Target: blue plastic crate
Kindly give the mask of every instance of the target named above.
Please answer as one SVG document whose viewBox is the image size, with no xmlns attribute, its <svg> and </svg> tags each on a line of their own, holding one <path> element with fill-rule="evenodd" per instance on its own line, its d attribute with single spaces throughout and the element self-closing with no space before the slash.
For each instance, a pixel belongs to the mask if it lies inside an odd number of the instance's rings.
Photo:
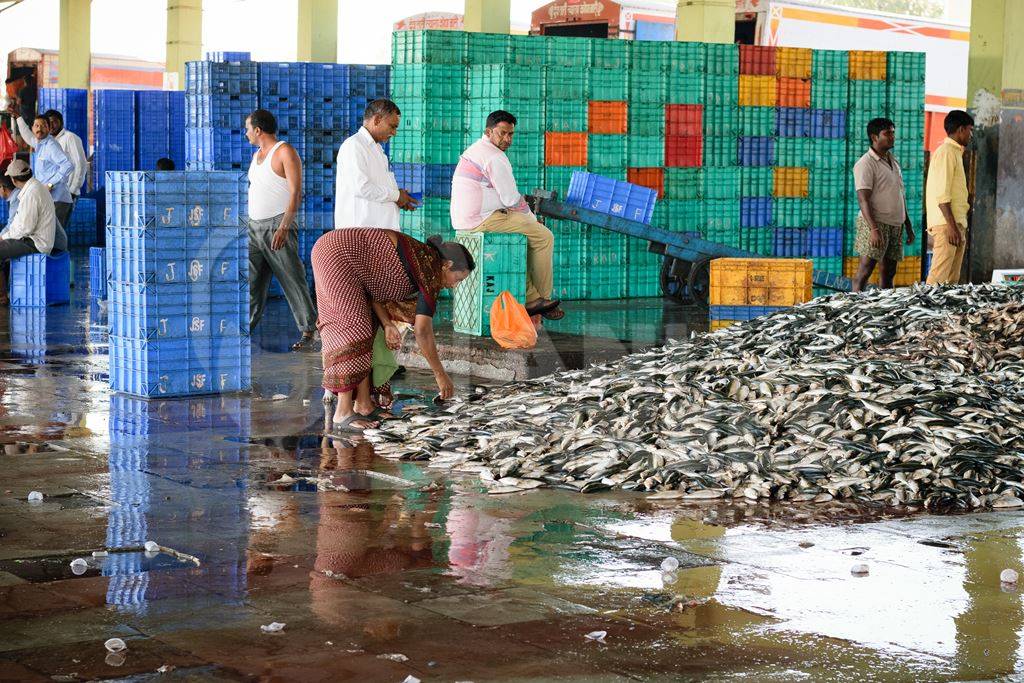
<svg viewBox="0 0 1024 683">
<path fill-rule="evenodd" d="M 42 307 L 70 303 L 70 257 L 67 251 L 61 254 L 53 257 L 41 254 L 34 254 L 11 260 L 10 265 L 9 292 L 10 304 L 11 308 L 26 307 Z"/>
<path fill-rule="evenodd" d="M 643 223 L 650 224 L 657 198 L 657 191 L 641 186 L 581 171 L 577 171 L 572 174 L 565 202 L 589 209 Z"/>
<path fill-rule="evenodd" d="M 187 301 L 187 285 L 183 283 L 170 284 L 158 283 L 135 283 L 112 280 L 109 285 L 108 316 L 111 335 L 134 339 L 177 338 L 188 336 Z"/>
<path fill-rule="evenodd" d="M 711 320 L 721 320 L 748 321 L 760 317 L 773 314 L 780 311 L 786 310 L 786 307 L 752 306 L 711 306 L 709 314 Z"/>
<path fill-rule="evenodd" d="M 108 225 L 139 228 L 153 225 L 161 227 L 183 227 L 238 226 L 246 214 L 247 182 L 244 174 L 232 172 L 179 171 L 112 172 L 108 174 L 107 203 Z"/>
<path fill-rule="evenodd" d="M 393 166 L 397 184 L 411 193 L 420 193 L 425 197 L 446 198 L 451 198 L 451 184 L 456 165 L 426 164 L 398 163 Z"/>
<path fill-rule="evenodd" d="M 91 247 L 89 253 L 89 272 L 90 296 L 94 298 L 104 299 L 107 295 L 107 271 L 106 266 L 105 251 L 103 247 Z"/>
<path fill-rule="evenodd" d="M 824 109 L 816 109 L 811 111 L 810 137 L 825 139 L 833 139 L 846 138 L 846 112 L 842 110 Z"/>
<path fill-rule="evenodd" d="M 774 165 L 775 159 L 775 141 L 768 137 L 739 137 L 739 149 L 740 165 L 750 167 L 761 167 Z"/>
<path fill-rule="evenodd" d="M 251 61 L 251 53 L 246 51 L 214 51 L 206 53 L 206 60 L 214 62 L 240 62 Z"/>
<path fill-rule="evenodd" d="M 110 336 L 110 384 L 113 391 L 142 396 L 178 396 L 245 391 L 251 389 L 251 370 L 250 343 L 248 337 L 192 338 L 141 340 Z"/>
<path fill-rule="evenodd" d="M 787 107 L 781 107 L 777 109 L 776 124 L 776 135 L 780 137 L 796 138 L 809 136 L 811 128 L 811 113 L 810 109 Z"/>
<path fill-rule="evenodd" d="M 812 227 L 807 230 L 808 241 L 806 257 L 813 258 L 831 258 L 843 256 L 844 236 L 844 230 L 840 227 Z"/>
<path fill-rule="evenodd" d="M 255 95 L 258 91 L 258 64 L 251 62 L 227 62 L 195 61 L 186 63 L 186 92 L 197 93 L 216 93 L 234 95 Z"/>
<path fill-rule="evenodd" d="M 390 65 L 356 65 L 348 65 L 348 81 L 346 95 L 363 97 L 371 100 L 388 97 L 390 84 Z"/>
<path fill-rule="evenodd" d="M 325 63 L 304 63 L 305 96 L 309 98 L 326 99 L 344 98 L 349 88 L 350 69 L 348 65 Z"/>
<path fill-rule="evenodd" d="M 772 205 L 772 199 L 768 197 L 759 197 L 755 198 L 742 198 L 740 205 L 740 225 L 745 228 L 767 227 L 772 225 L 773 216 Z"/>
<path fill-rule="evenodd" d="M 78 135 L 87 149 L 89 145 L 88 110 L 88 91 L 84 89 L 56 88 L 40 88 L 38 93 L 37 110 L 43 112 L 51 109 L 61 112 L 64 120 L 64 128 Z"/>
</svg>

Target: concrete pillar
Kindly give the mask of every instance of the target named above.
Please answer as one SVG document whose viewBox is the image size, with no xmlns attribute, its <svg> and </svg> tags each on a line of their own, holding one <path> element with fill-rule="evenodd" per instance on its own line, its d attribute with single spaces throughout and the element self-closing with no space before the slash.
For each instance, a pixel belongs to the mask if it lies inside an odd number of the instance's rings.
<svg viewBox="0 0 1024 683">
<path fill-rule="evenodd" d="M 336 63 L 338 59 L 338 0 L 298 0 L 298 16 L 297 57 L 298 61 L 329 63 Z"/>
<path fill-rule="evenodd" d="M 731 44 L 735 42 L 735 25 L 736 5 L 735 0 L 677 0 L 675 39 L 679 41 L 688 41 Z"/>
<path fill-rule="evenodd" d="M 464 19 L 464 31 L 506 34 L 510 33 L 510 22 L 511 0 L 465 0 Z"/>
<path fill-rule="evenodd" d="M 202 0 L 167 0 L 167 22 L 165 68 L 169 78 L 164 80 L 180 90 L 185 88 L 185 62 L 202 60 Z"/>
<path fill-rule="evenodd" d="M 993 268 L 1024 268 L 1024 41 L 1020 41 L 1019 30 L 1024 23 L 1024 4 L 1018 0 L 1010 0 L 1005 3 L 1001 98 L 1002 102 L 999 124 L 998 163 L 994 252 Z"/>
<path fill-rule="evenodd" d="M 58 75 L 58 85 L 62 88 L 88 89 L 90 85 L 91 53 L 91 0 L 60 0 L 60 25 Z"/>
</svg>

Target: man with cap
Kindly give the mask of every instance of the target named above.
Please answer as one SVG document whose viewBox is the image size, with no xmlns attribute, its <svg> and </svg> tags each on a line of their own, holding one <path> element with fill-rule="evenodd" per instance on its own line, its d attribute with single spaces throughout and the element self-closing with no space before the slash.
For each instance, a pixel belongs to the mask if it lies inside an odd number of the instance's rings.
<svg viewBox="0 0 1024 683">
<path fill-rule="evenodd" d="M 16 159 L 10 163 L 5 174 L 10 177 L 19 192 L 17 210 L 0 236 L 0 262 L 36 253 L 48 254 L 66 249 L 67 240 L 66 235 L 56 219 L 53 199 L 47 187 L 37 180 L 26 162 Z M 0 294 L 0 303 L 8 303 L 5 285 Z"/>
<path fill-rule="evenodd" d="M 49 119 L 43 115 L 36 115 L 30 128 L 24 118 L 17 118 L 19 133 L 32 149 L 31 166 L 34 177 L 44 185 L 51 194 L 55 205 L 57 220 L 63 228 L 68 226 L 73 205 L 71 183 L 76 176 L 74 164 L 65 152 L 60 142 L 51 135 L 51 127 Z"/>
</svg>

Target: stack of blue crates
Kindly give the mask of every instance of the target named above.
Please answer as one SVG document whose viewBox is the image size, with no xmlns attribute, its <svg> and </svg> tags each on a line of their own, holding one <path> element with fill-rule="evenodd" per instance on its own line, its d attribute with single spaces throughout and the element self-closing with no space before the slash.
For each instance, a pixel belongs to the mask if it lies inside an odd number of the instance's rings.
<svg viewBox="0 0 1024 683">
<path fill-rule="evenodd" d="M 107 273 L 105 251 L 104 247 L 91 247 L 89 253 L 89 293 L 91 298 L 98 299 L 105 299 L 107 286 Z"/>
<path fill-rule="evenodd" d="M 258 107 L 258 64 L 251 62 L 219 62 L 204 61 L 186 63 L 186 167 L 190 170 L 241 170 L 247 168 L 253 151 L 245 136 L 245 118 Z"/>
<path fill-rule="evenodd" d="M 207 52 L 206 57 L 206 61 L 219 62 L 244 62 L 251 61 L 251 53 L 239 51 L 216 51 L 214 52 Z"/>
<path fill-rule="evenodd" d="M 182 91 L 136 91 L 137 123 L 137 162 L 135 168 L 122 170 L 156 170 L 156 163 L 161 158 L 170 158 L 175 164 L 175 168 L 182 169 L 185 163 L 185 137 L 183 124 L 185 117 L 185 97 Z"/>
<path fill-rule="evenodd" d="M 93 187 L 98 188 L 103 186 L 107 171 L 134 170 L 137 160 L 136 139 L 136 92 L 131 90 L 95 90 L 93 94 L 94 104 L 93 129 L 93 143 L 94 147 L 92 169 L 94 176 Z"/>
<path fill-rule="evenodd" d="M 75 204 L 71 217 L 70 224 L 66 230 L 69 246 L 91 246 L 97 243 L 97 203 L 95 198 L 87 197 L 80 197 Z"/>
<path fill-rule="evenodd" d="M 108 210 L 106 262 L 107 266 L 110 331 L 110 383 L 113 391 L 143 396 L 167 396 L 235 392 L 250 389 L 251 381 L 248 324 L 248 238 L 243 222 L 247 209 L 244 188 L 239 172 L 176 171 L 172 172 L 113 172 L 107 175 L 106 197 Z"/>
<path fill-rule="evenodd" d="M 88 92 L 84 89 L 54 88 L 41 88 L 38 95 L 37 110 L 43 112 L 50 110 L 56 110 L 62 114 L 65 128 L 79 136 L 87 150 L 89 144 L 88 111 Z"/>
</svg>

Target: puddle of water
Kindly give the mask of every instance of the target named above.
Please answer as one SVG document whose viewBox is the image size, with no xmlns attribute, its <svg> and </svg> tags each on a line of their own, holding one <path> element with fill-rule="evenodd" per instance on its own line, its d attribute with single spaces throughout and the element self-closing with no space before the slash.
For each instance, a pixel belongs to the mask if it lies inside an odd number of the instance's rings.
<svg viewBox="0 0 1024 683">
<path fill-rule="evenodd" d="M 405 479 L 368 470 L 335 470 L 320 475 L 307 471 L 293 471 L 285 473 L 282 477 L 265 482 L 266 486 L 274 490 L 305 492 L 330 491 L 365 493 L 376 491 L 402 490 L 415 486 L 414 482 Z"/>
<path fill-rule="evenodd" d="M 66 452 L 66 449 L 58 448 L 46 443 L 16 441 L 0 445 L 0 452 L 4 455 L 17 455 L 36 454 L 58 452 Z"/>
<path fill-rule="evenodd" d="M 115 573 L 115 568 L 129 564 L 138 567 L 140 572 L 185 568 L 192 568 L 191 564 L 164 553 L 150 555 L 143 552 L 114 552 L 105 557 L 97 557 L 74 555 L 66 555 L 0 560 L 0 570 L 14 575 L 31 583 L 41 583 L 71 579 L 110 575 Z M 71 569 L 71 562 L 81 556 L 89 565 L 84 573 L 77 575 Z"/>
<path fill-rule="evenodd" d="M 60 510 L 75 509 L 80 509 L 105 506 L 107 503 L 88 495 L 77 492 L 63 494 L 47 495 L 42 502 L 31 504 L 31 509 L 43 508 L 56 505 Z M 27 498 L 23 498 L 19 500 L 27 502 Z"/>
</svg>

